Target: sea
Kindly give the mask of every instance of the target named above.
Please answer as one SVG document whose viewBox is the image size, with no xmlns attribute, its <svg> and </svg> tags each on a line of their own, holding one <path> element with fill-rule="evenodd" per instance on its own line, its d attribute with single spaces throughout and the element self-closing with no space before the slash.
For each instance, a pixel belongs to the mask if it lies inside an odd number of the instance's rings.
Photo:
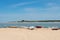
<svg viewBox="0 0 60 40">
<path fill-rule="evenodd" d="M 60 29 L 60 22 L 22 22 L 18 23 L 0 23 L 0 28 L 5 28 L 10 26 L 14 26 L 18 27 L 25 26 L 29 27 L 30 26 L 42 26 L 47 28 L 52 27 L 59 27 Z"/>
</svg>

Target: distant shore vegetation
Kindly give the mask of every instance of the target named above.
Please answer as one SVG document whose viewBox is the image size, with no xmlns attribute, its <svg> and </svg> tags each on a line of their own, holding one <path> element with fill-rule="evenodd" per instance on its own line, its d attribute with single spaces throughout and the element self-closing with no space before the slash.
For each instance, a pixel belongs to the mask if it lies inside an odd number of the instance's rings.
<svg viewBox="0 0 60 40">
<path fill-rule="evenodd" d="M 19 21 L 16 22 L 60 22 L 60 20 L 36 20 L 38 21 L 33 20 L 29 21 L 31 20 L 23 20 Z"/>
</svg>

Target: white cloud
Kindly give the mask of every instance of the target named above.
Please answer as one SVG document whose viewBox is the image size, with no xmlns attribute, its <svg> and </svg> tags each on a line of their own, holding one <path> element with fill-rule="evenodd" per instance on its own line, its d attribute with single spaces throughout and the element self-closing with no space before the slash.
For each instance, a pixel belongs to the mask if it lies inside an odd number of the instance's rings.
<svg viewBox="0 0 60 40">
<path fill-rule="evenodd" d="M 53 7 L 41 8 L 24 8 L 23 10 L 28 13 L 58 13 L 58 11 L 60 14 L 60 12 L 59 12 L 60 8 L 59 6 L 51 6 Z"/>
<path fill-rule="evenodd" d="M 30 4 L 37 3 L 37 1 L 31 1 L 33 2 L 28 2 L 18 3 L 11 6 L 14 7 L 14 8 L 20 6 L 22 6 Z"/>
<path fill-rule="evenodd" d="M 22 19 L 27 20 L 27 19 L 30 20 L 43 20 L 47 19 L 45 20 L 50 19 L 60 19 L 60 6 L 59 6 L 55 3 L 50 3 L 46 4 L 47 8 L 39 8 L 41 7 L 37 8 L 23 8 L 21 11 L 25 12 L 24 11 L 27 13 L 20 13 L 22 14 L 16 13 L 18 14 L 12 14 L 14 15 L 11 14 L 10 18 L 14 19 L 15 17 L 16 19 L 14 20 L 18 19 L 17 20 L 21 19 L 22 21 Z M 29 2 L 25 3 L 24 3 L 17 4 L 13 7 L 22 6 L 29 4 L 36 3 L 34 2 L 27 3 Z M 58 13 L 58 11 L 59 11 L 59 12 Z M 12 17 L 13 17 L 14 18 L 12 18 Z"/>
<path fill-rule="evenodd" d="M 50 2 L 44 5 L 47 7 L 42 10 L 47 10 L 49 12 L 56 12 L 60 10 L 60 6 L 56 3 L 52 2 L 54 3 Z"/>
<path fill-rule="evenodd" d="M 47 19 L 45 20 L 50 19 L 60 19 L 59 16 L 60 18 L 60 6 L 50 6 L 52 7 L 42 8 L 24 8 L 24 9 L 26 12 L 26 14 L 24 14 L 23 19 L 26 19 L 24 18 L 29 19 L 43 19 L 41 20 Z"/>
<path fill-rule="evenodd" d="M 38 8 L 24 8 L 24 11 L 27 12 L 37 12 L 38 10 Z"/>
<path fill-rule="evenodd" d="M 58 4 L 53 2 L 54 3 L 50 2 L 46 4 L 46 7 L 59 7 L 59 5 Z"/>
<path fill-rule="evenodd" d="M 51 2 L 46 5 L 51 6 L 53 6 L 57 4 L 55 3 L 51 3 Z"/>
</svg>

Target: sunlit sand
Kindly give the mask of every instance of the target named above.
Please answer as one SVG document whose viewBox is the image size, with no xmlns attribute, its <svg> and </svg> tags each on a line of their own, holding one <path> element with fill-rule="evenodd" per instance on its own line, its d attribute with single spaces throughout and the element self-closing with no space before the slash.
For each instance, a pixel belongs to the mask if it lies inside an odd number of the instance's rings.
<svg viewBox="0 0 60 40">
<path fill-rule="evenodd" d="M 60 30 L 53 30 L 46 28 L 40 28 L 36 29 L 36 28 L 33 30 L 31 30 L 23 28 L 0 28 L 0 40 L 60 40 Z"/>
</svg>

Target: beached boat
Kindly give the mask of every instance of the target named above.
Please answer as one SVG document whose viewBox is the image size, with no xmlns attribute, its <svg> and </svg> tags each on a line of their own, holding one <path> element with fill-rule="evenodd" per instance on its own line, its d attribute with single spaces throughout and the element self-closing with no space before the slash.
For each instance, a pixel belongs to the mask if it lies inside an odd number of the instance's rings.
<svg viewBox="0 0 60 40">
<path fill-rule="evenodd" d="M 37 28 L 43 28 L 43 26 L 34 26 Z"/>
<path fill-rule="evenodd" d="M 33 30 L 35 27 L 36 26 L 31 26 L 27 29 Z"/>
</svg>

